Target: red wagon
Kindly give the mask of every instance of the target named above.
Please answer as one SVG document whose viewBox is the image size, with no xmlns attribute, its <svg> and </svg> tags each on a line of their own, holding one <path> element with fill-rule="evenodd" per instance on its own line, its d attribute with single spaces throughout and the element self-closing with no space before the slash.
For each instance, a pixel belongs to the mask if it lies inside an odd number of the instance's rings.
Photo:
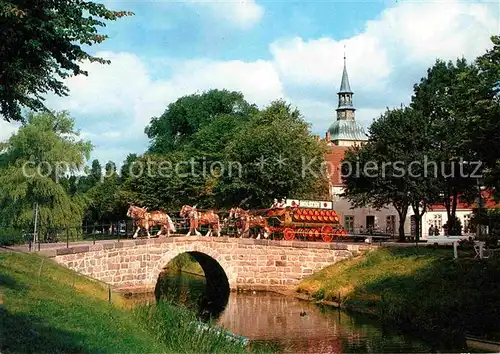
<svg viewBox="0 0 500 354">
<path fill-rule="evenodd" d="M 297 238 L 312 241 L 321 240 L 325 242 L 330 242 L 334 239 L 338 239 L 347 237 L 347 231 L 341 226 L 339 217 L 332 207 L 332 202 L 323 201 L 297 200 L 286 200 L 285 204 L 281 207 L 272 208 L 267 211 L 268 223 L 272 232 L 276 233 L 286 240 L 293 240 Z"/>
</svg>

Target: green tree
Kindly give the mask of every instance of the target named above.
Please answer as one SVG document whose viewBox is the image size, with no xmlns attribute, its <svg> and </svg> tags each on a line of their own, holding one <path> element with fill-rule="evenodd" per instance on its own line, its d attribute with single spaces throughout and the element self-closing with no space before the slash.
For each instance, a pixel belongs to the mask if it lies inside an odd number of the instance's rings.
<svg viewBox="0 0 500 354">
<path fill-rule="evenodd" d="M 214 118 L 208 123 L 201 127 L 197 132 L 192 135 L 188 146 L 186 149 L 190 150 L 193 154 L 215 160 L 223 158 L 225 148 L 233 139 L 235 135 L 248 121 L 251 117 L 237 117 L 227 114 L 229 115 L 220 115 Z"/>
<path fill-rule="evenodd" d="M 102 172 L 102 167 L 100 163 L 97 159 L 94 159 L 91 164 L 91 168 L 85 167 L 86 174 L 81 176 L 72 176 L 67 180 L 70 185 L 68 191 L 75 191 L 81 193 L 86 193 L 93 187 L 98 184 L 101 180 L 103 175 Z"/>
<path fill-rule="evenodd" d="M 217 207 L 229 207 L 236 204 L 246 207 L 268 206 L 274 198 L 289 196 L 313 198 L 328 195 L 328 183 L 326 172 L 321 169 L 327 147 L 310 134 L 309 126 L 302 118 L 299 111 L 293 109 L 283 101 L 275 101 L 262 112 L 246 101 L 241 93 L 224 90 L 211 90 L 202 94 L 188 95 L 171 104 L 161 117 L 153 119 L 146 131 L 151 140 L 150 151 L 136 161 L 142 166 L 152 161 L 156 166 L 169 163 L 171 168 L 182 167 L 166 178 L 157 168 L 152 175 L 131 176 L 125 180 L 122 190 L 124 199 L 142 205 L 175 209 L 185 204 L 197 204 L 200 208 Z M 262 156 L 265 160 L 261 170 L 256 163 Z M 302 169 L 309 170 L 302 176 Z"/>
<path fill-rule="evenodd" d="M 157 209 L 162 209 L 166 211 L 179 210 L 183 204 L 188 204 L 192 205 L 196 204 L 200 207 L 208 207 L 211 203 L 206 200 L 205 183 L 205 178 L 200 172 L 200 168 L 193 159 L 191 163 L 189 156 L 184 153 L 177 152 L 167 155 L 162 155 L 146 154 L 137 158 L 131 166 L 129 175 L 121 186 L 119 198 L 121 202 L 127 205 L 132 204 L 148 207 L 150 210 Z"/>
<path fill-rule="evenodd" d="M 432 137 L 428 120 L 421 113 L 407 107 L 398 109 L 388 110 L 372 123 L 369 129 L 369 139 L 366 145 L 348 150 L 342 163 L 342 177 L 345 185 L 344 196 L 356 207 L 370 206 L 379 209 L 389 204 L 393 205 L 399 216 L 399 237 L 402 242 L 405 238 L 404 226 L 409 207 L 413 207 L 417 227 L 416 234 L 418 238 L 420 221 L 430 202 L 435 199 L 438 191 L 435 187 L 435 171 L 429 170 L 426 165 L 427 157 L 432 160 L 431 141 Z"/>
<path fill-rule="evenodd" d="M 79 139 L 79 135 L 74 129 L 74 121 L 66 112 L 52 113 L 47 112 L 39 114 L 28 113 L 25 124 L 7 142 L 0 144 L 0 151 L 4 164 L 0 178 L 0 219 L 3 223 L 19 227 L 26 227 L 32 224 L 34 213 L 34 205 L 38 203 L 40 226 L 48 228 L 66 226 L 73 226 L 81 224 L 83 214 L 86 207 L 85 199 L 79 194 L 70 196 L 60 181 L 69 175 L 80 172 L 92 149 L 90 142 Z"/>
<path fill-rule="evenodd" d="M 122 165 L 120 172 L 120 175 L 122 182 L 126 180 L 130 175 L 130 169 L 134 162 L 138 159 L 138 155 L 134 153 L 130 153 L 132 154 L 128 154 L 125 160 Z"/>
<path fill-rule="evenodd" d="M 485 174 L 483 182 L 486 186 L 492 188 L 497 199 L 500 198 L 500 191 L 498 187 L 500 179 L 500 133 L 500 94 L 500 36 L 491 36 L 493 47 L 477 58 L 475 63 L 478 68 L 478 72 L 475 78 L 478 80 L 477 84 L 471 87 L 466 97 L 469 117 L 471 121 L 469 128 L 470 140 L 477 159 L 484 164 Z"/>
<path fill-rule="evenodd" d="M 429 120 L 432 142 L 433 159 L 438 165 L 439 171 L 436 185 L 440 187 L 441 201 L 445 205 L 447 212 L 447 226 L 450 233 L 454 233 L 455 227 L 456 208 L 461 197 L 470 201 L 478 194 L 477 187 L 478 182 L 474 175 L 480 175 L 481 169 L 475 172 L 476 166 L 470 162 L 477 161 L 477 155 L 474 150 L 472 140 L 476 136 L 471 136 L 470 97 L 471 93 L 479 84 L 477 67 L 469 63 L 464 59 L 458 59 L 456 63 L 437 60 L 433 67 L 428 69 L 427 76 L 414 86 L 414 94 L 412 98 L 412 107 L 421 112 Z"/>
<path fill-rule="evenodd" d="M 81 46 L 89 46 L 103 42 L 109 36 L 98 33 L 98 28 L 106 25 L 105 21 L 113 21 L 124 16 L 132 15 L 131 12 L 109 10 L 103 5 L 89 1 L 77 0 L 65 1 L 43 0 L 32 1 L 2 0 L 0 4 L 0 112 L 6 120 L 22 121 L 21 106 L 37 111 L 45 108 L 42 95 L 51 92 L 59 96 L 66 96 L 69 90 L 62 80 L 71 75 L 89 75 L 79 66 L 82 60 L 110 64 L 109 60 L 93 56 L 84 50 Z"/>
<path fill-rule="evenodd" d="M 120 177 L 116 171 L 116 164 L 110 160 L 106 165 L 104 174 L 86 194 L 90 200 L 89 206 L 86 214 L 85 221 L 88 223 L 104 223 L 113 222 L 125 218 L 126 210 L 124 210 L 124 205 L 120 199 Z"/>
<path fill-rule="evenodd" d="M 225 205 L 233 205 L 238 204 L 244 207 L 269 207 L 274 198 L 300 198 L 304 196 L 310 197 L 328 194 L 327 172 L 324 165 L 326 149 L 326 145 L 310 134 L 309 127 L 297 109 L 292 109 L 290 105 L 283 101 L 279 100 L 271 103 L 268 107 L 252 117 L 249 122 L 239 129 L 225 149 L 225 159 L 231 168 L 226 168 L 216 190 L 219 199 L 218 204 Z"/>
<path fill-rule="evenodd" d="M 161 117 L 153 117 L 149 125 L 145 128 L 145 132 L 150 140 L 149 152 L 157 154 L 164 154 L 188 148 L 209 149 L 207 150 L 217 149 L 220 144 L 219 140 L 229 132 L 233 132 L 233 127 L 240 120 L 246 120 L 257 111 L 256 107 L 245 101 L 242 93 L 233 91 L 212 89 L 201 94 L 194 94 L 182 97 L 170 104 Z M 212 123 L 212 127 L 205 127 Z M 231 116 L 225 118 L 219 116 Z"/>
</svg>

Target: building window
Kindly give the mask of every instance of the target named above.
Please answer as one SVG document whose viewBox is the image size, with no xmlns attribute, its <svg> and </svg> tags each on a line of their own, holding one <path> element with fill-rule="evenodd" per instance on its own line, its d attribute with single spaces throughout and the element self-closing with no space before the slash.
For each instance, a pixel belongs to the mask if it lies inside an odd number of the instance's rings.
<svg viewBox="0 0 500 354">
<path fill-rule="evenodd" d="M 375 216 L 373 215 L 367 215 L 366 218 L 366 227 L 367 231 L 371 232 L 372 231 L 375 229 Z"/>
<path fill-rule="evenodd" d="M 396 219 L 395 215 L 389 215 L 387 216 L 386 217 L 386 233 L 393 235 L 394 235 L 395 229 L 395 225 Z"/>
<path fill-rule="evenodd" d="M 349 216 L 345 216 L 344 225 L 345 229 L 350 232 L 353 232 L 354 230 L 354 216 L 350 215 Z"/>
<path fill-rule="evenodd" d="M 442 227 L 442 215 L 440 214 L 435 214 L 434 216 L 434 220 L 433 225 L 439 229 L 443 228 Z"/>
<path fill-rule="evenodd" d="M 471 231 L 471 214 L 468 214 L 464 215 L 463 229 L 463 233 L 466 234 L 470 233 Z"/>
<path fill-rule="evenodd" d="M 433 218 L 432 218 L 428 221 L 429 225 L 428 234 L 430 236 L 436 236 L 440 235 L 442 227 L 442 215 L 440 214 L 434 214 Z"/>
</svg>

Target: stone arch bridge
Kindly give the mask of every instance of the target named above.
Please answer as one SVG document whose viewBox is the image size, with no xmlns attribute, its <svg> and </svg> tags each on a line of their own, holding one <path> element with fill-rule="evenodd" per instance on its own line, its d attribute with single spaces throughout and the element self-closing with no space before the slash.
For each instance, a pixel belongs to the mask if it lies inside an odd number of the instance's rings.
<svg viewBox="0 0 500 354">
<path fill-rule="evenodd" d="M 194 256 L 204 270 L 207 283 L 216 284 L 217 288 L 256 290 L 272 290 L 281 289 L 298 284 L 301 279 L 326 266 L 357 255 L 365 249 L 377 246 L 361 244 L 263 240 L 222 237 L 181 236 L 177 237 L 114 241 L 106 241 L 101 243 L 42 251 L 40 253 L 52 258 L 58 263 L 84 275 L 94 278 L 109 284 L 116 288 L 127 288 L 131 287 L 154 288 L 164 267 L 177 255 L 187 252 Z"/>
</svg>

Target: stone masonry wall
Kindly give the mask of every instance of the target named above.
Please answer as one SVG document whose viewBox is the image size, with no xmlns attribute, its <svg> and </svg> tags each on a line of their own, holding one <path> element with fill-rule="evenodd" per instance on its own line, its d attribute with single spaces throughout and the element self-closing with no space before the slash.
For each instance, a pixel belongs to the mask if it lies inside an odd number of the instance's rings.
<svg viewBox="0 0 500 354">
<path fill-rule="evenodd" d="M 186 252 L 200 252 L 208 255 L 218 262 L 225 272 L 231 289 L 266 290 L 296 285 L 301 279 L 326 266 L 356 255 L 364 249 L 377 246 L 361 244 L 331 243 L 294 241 L 280 241 L 230 238 L 224 237 L 187 237 L 186 236 L 145 240 L 128 240 L 120 242 L 106 241 L 92 245 L 64 248 L 41 252 L 63 265 L 80 273 L 110 284 L 118 288 L 135 287 L 154 287 L 160 273 L 170 260 L 179 254 Z"/>
</svg>

